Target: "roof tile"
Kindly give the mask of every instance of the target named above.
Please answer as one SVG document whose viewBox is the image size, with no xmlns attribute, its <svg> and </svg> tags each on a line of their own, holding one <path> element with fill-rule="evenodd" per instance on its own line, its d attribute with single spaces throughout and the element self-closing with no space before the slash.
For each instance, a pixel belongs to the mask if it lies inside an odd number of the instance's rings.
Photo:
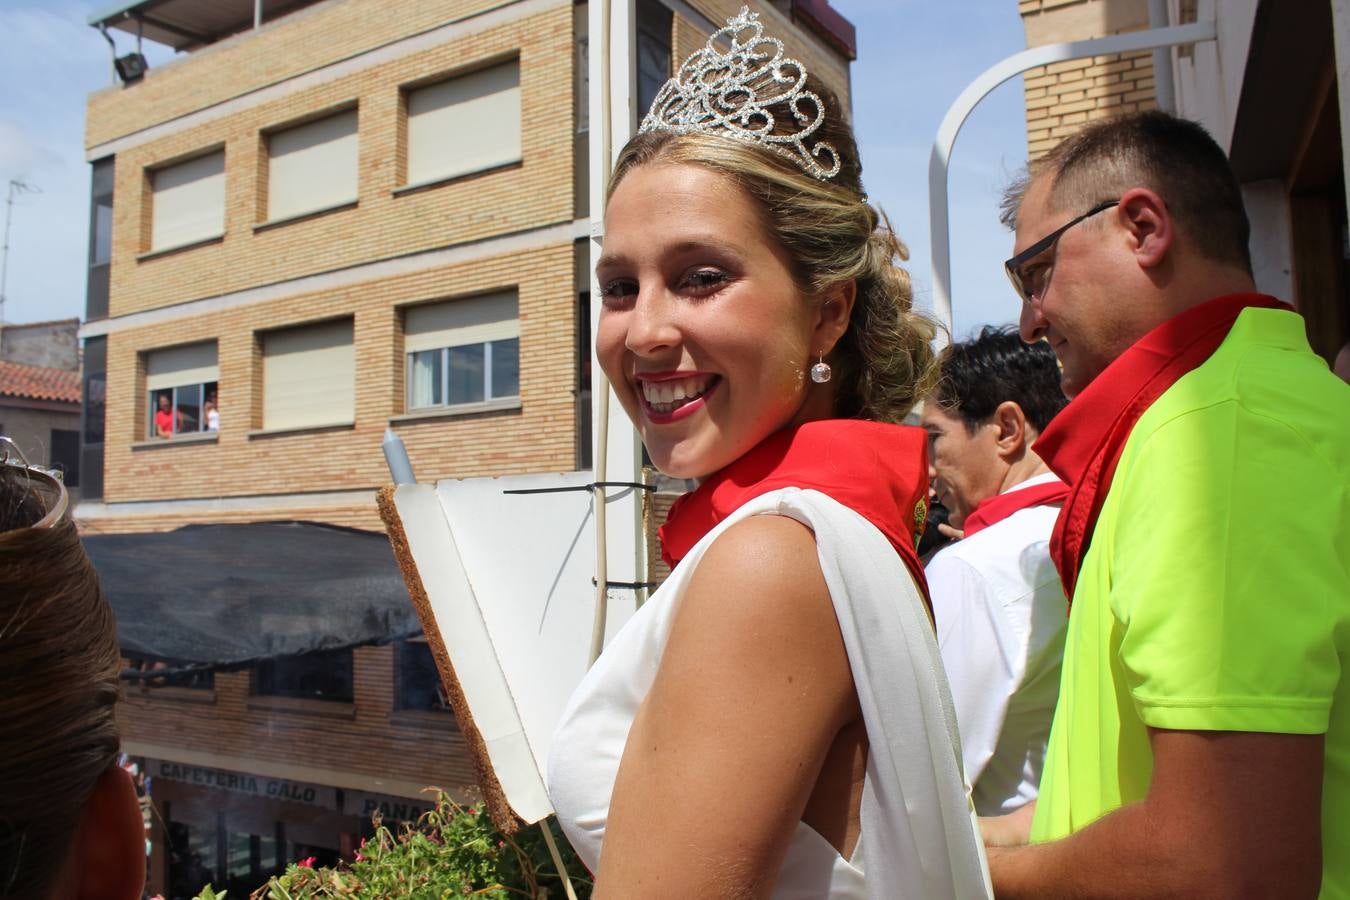
<svg viewBox="0 0 1350 900">
<path fill-rule="evenodd" d="M 4 396 L 79 404 L 81 398 L 80 372 L 48 367 L 35 366 L 0 360 L 0 398 Z"/>
</svg>

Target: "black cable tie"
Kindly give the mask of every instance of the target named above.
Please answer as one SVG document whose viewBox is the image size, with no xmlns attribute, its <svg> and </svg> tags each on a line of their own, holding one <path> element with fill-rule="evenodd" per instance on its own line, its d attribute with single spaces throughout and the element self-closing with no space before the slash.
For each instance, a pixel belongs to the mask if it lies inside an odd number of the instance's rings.
<svg viewBox="0 0 1350 900">
<path fill-rule="evenodd" d="M 628 582 L 606 581 L 606 588 L 614 588 L 634 590 L 643 589 L 653 589 L 660 586 L 660 582 Z M 591 581 L 592 585 L 596 585 L 596 579 L 592 576 Z"/>
<path fill-rule="evenodd" d="M 594 482 L 584 485 L 544 488 L 503 490 L 503 494 L 525 495 L 570 492 L 592 492 L 596 487 L 609 488 L 613 487 L 638 489 L 653 492 L 657 490 L 656 486 L 641 483 L 617 481 L 604 481 L 600 482 Z"/>
</svg>

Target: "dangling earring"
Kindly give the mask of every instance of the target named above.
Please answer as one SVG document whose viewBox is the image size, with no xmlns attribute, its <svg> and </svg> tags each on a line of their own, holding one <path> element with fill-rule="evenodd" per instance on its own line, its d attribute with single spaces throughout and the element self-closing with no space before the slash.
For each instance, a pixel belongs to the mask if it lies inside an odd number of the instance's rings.
<svg viewBox="0 0 1350 900">
<path fill-rule="evenodd" d="M 827 363 L 823 361 L 823 352 L 819 357 L 819 361 L 810 367 L 810 378 L 815 383 L 822 384 L 830 381 L 832 374 L 832 367 Z"/>
</svg>

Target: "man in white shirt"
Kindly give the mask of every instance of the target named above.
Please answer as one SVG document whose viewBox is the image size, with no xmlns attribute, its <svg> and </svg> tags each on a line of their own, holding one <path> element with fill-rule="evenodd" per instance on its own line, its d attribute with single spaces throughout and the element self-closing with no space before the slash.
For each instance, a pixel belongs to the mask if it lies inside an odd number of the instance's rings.
<svg viewBox="0 0 1350 900">
<path fill-rule="evenodd" d="M 951 685 L 961 738 L 967 778 L 973 786 L 976 811 L 983 816 L 1007 814 L 1035 800 L 1058 692 L 1066 626 L 1067 605 L 1058 574 L 1048 555 L 1048 543 L 1066 488 L 1030 448 L 1034 440 L 1065 403 L 1055 356 L 1046 343 L 1025 344 L 1013 328 L 985 328 L 974 340 L 949 346 L 941 356 L 942 377 L 935 393 L 926 399 L 921 420 L 930 437 L 930 476 L 934 496 L 950 511 L 949 526 L 964 531 L 964 538 L 938 551 L 926 568 L 941 652 Z"/>
</svg>

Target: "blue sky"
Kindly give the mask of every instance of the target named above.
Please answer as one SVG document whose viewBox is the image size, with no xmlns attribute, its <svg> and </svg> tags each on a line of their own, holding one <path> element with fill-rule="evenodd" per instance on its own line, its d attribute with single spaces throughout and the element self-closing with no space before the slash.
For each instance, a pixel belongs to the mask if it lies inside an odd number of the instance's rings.
<svg viewBox="0 0 1350 900">
<path fill-rule="evenodd" d="M 14 202 L 4 316 L 11 323 L 83 315 L 88 237 L 89 169 L 83 158 L 83 120 L 86 95 L 110 83 L 110 51 L 102 36 L 85 24 L 90 14 L 107 5 L 76 0 L 0 0 L 0 21 L 6 33 L 0 71 L 0 203 L 11 178 L 22 178 L 42 191 L 21 196 Z M 869 196 L 885 208 L 912 255 L 909 265 L 920 306 L 930 296 L 927 168 L 930 149 L 940 121 L 957 94 L 986 68 L 1025 46 L 1015 0 L 831 0 L 859 29 L 859 58 L 853 69 L 854 112 Z M 1011 321 L 1018 307 L 1000 267 L 1012 241 L 997 220 L 998 199 L 1005 181 L 1025 163 L 1026 150 L 1020 79 L 1013 79 L 977 108 L 957 141 L 951 168 L 954 332 L 959 339 L 983 324 Z M 172 55 L 166 48 L 145 44 L 152 66 Z M 129 52 L 135 39 L 116 31 L 119 52 Z"/>
</svg>

